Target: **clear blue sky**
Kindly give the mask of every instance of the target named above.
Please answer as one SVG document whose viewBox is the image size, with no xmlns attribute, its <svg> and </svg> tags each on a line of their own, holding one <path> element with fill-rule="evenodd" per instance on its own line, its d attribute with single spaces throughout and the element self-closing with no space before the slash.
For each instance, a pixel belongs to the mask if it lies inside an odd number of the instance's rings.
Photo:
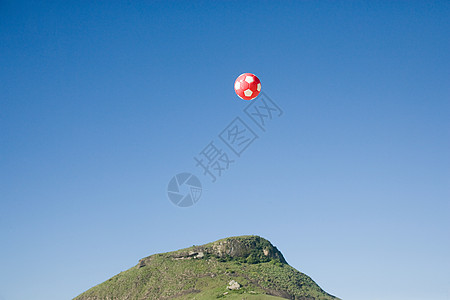
<svg viewBox="0 0 450 300">
<path fill-rule="evenodd" d="M 261 1 L 196 2 L 148 1 L 119 2 L 105 1 L 0 1 L 0 300 L 67 300 L 137 263 L 138 259 L 154 253 L 169 251 L 234 235 L 258 234 L 275 243 L 292 266 L 311 276 L 325 290 L 347 300 L 450 299 L 450 3 L 446 1 Z M 286 113 L 272 124 L 216 183 L 208 183 L 192 160 L 248 104 L 233 93 L 234 78 L 244 72 L 258 74 L 264 90 Z M 197 172 L 205 187 L 201 200 L 191 208 L 178 208 L 167 199 L 166 188 L 171 177 L 181 171 Z"/>
</svg>

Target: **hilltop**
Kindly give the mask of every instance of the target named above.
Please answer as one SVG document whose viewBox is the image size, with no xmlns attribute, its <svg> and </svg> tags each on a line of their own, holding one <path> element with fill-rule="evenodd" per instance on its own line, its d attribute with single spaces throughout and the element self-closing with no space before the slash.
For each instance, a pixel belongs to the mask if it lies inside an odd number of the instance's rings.
<svg viewBox="0 0 450 300">
<path fill-rule="evenodd" d="M 191 247 L 172 252 L 151 255 L 140 260 L 137 265 L 92 288 L 78 296 L 73 300 L 117 300 L 134 299 L 138 300 L 159 299 L 195 299 L 199 300 L 216 299 L 261 299 L 274 300 L 278 299 L 315 300 L 336 300 L 337 298 L 328 294 L 317 285 L 311 278 L 288 265 L 281 252 L 267 240 L 258 236 L 242 236 L 225 238 L 205 245 Z"/>
</svg>

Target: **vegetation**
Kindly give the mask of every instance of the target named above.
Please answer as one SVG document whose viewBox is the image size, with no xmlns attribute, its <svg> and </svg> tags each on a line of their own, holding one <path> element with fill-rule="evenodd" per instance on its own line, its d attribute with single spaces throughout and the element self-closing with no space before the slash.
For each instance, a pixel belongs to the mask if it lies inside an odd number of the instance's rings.
<svg viewBox="0 0 450 300">
<path fill-rule="evenodd" d="M 75 300 L 95 300 L 106 299 L 110 300 L 133 299 L 139 300 L 154 299 L 242 299 L 265 300 L 284 299 L 325 300 L 338 299 L 323 291 L 311 278 L 288 265 L 281 254 L 269 241 L 257 236 L 244 236 L 225 239 L 201 246 L 195 246 L 173 252 L 153 255 L 140 260 L 137 266 L 123 272 L 79 295 Z M 231 280 L 237 281 L 242 287 L 237 290 L 230 290 L 226 287 Z"/>
</svg>

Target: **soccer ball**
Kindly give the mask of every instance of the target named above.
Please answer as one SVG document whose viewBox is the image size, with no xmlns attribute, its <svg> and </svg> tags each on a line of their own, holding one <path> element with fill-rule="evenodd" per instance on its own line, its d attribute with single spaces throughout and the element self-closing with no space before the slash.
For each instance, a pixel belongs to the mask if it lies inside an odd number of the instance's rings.
<svg viewBox="0 0 450 300">
<path fill-rule="evenodd" d="M 242 99 L 247 100 L 252 100 L 258 96 L 261 90 L 261 84 L 259 78 L 253 74 L 249 73 L 244 73 L 239 76 L 236 80 L 234 86 L 236 94 Z"/>
</svg>

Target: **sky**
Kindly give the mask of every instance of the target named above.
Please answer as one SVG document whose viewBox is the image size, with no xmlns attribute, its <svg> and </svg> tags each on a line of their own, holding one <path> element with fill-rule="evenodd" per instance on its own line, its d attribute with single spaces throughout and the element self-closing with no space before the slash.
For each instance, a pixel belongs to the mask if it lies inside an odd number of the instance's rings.
<svg viewBox="0 0 450 300">
<path fill-rule="evenodd" d="M 450 299 L 450 3 L 446 1 L 22 1 L 0 1 L 0 300 L 68 300 L 135 264 L 145 256 L 206 243 L 229 236 L 256 234 L 268 239 L 282 252 L 290 265 L 312 277 L 324 290 L 345 300 Z M 246 71 L 256 74 L 261 81 L 262 91 L 284 112 L 267 119 L 265 132 L 245 113 L 246 106 L 263 104 L 261 96 L 250 102 L 238 99 L 233 88 L 235 78 Z M 202 197 L 191 207 L 178 207 L 169 200 L 166 189 L 173 175 L 188 171 L 202 182 Z M 258 136 L 238 158 L 218 137 L 237 116 Z M 213 182 L 194 161 L 211 141 L 235 161 Z"/>
</svg>

